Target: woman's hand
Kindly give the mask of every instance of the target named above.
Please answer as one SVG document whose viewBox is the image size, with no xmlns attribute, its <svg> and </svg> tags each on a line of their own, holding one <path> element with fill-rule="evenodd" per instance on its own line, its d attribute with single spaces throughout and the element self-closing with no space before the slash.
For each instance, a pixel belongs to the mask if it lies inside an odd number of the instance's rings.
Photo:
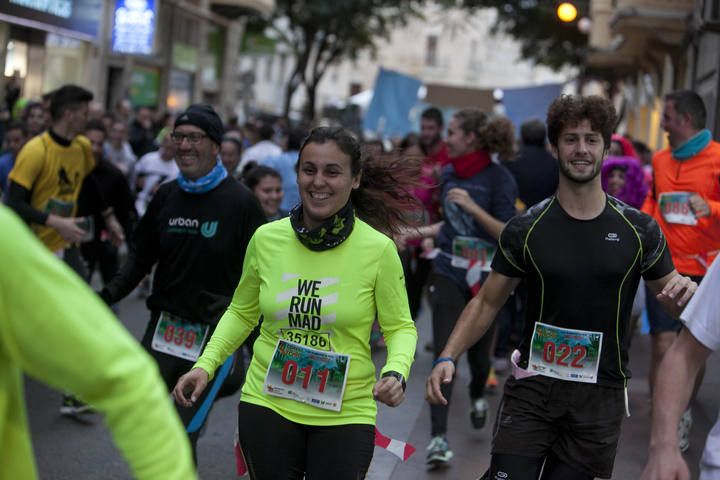
<svg viewBox="0 0 720 480">
<path fill-rule="evenodd" d="M 375 385 L 373 389 L 373 395 L 375 399 L 391 407 L 396 407 L 405 400 L 405 394 L 401 382 L 396 378 L 392 376 L 386 376 L 388 377 L 381 378 Z"/>
<path fill-rule="evenodd" d="M 209 380 L 209 376 L 206 371 L 200 368 L 194 368 L 179 379 L 172 393 L 175 400 L 180 406 L 186 407 L 192 407 L 205 389 Z"/>
</svg>

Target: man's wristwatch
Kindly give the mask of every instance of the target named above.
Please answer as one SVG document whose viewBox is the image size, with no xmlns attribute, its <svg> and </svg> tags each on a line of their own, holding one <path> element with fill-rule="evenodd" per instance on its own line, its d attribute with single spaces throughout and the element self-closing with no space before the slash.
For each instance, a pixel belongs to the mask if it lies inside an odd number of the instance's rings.
<svg viewBox="0 0 720 480">
<path fill-rule="evenodd" d="M 404 376 L 398 372 L 394 371 L 388 371 L 383 374 L 382 373 L 382 378 L 389 377 L 393 377 L 397 379 L 401 384 L 403 391 L 405 391 L 406 387 L 406 382 Z"/>
</svg>

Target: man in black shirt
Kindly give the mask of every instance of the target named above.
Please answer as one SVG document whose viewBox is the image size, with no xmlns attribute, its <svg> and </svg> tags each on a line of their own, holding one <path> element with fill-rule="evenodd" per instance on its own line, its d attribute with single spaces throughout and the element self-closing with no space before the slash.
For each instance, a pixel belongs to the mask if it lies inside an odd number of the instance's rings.
<svg viewBox="0 0 720 480">
<path fill-rule="evenodd" d="M 152 316 L 141 342 L 157 362 L 166 385 L 172 389 L 180 376 L 190 369 L 199 356 L 230 301 L 241 275 L 246 247 L 257 227 L 265 222 L 263 213 L 253 194 L 227 173 L 218 156 L 223 133 L 221 120 L 210 106 L 193 104 L 177 118 L 171 137 L 177 148 L 175 160 L 180 171 L 177 180 L 160 186 L 139 223 L 130 247 L 128 260 L 119 273 L 102 291 L 101 295 L 107 303 L 112 304 L 129 294 L 156 264 L 151 294 L 146 301 Z M 201 398 L 192 408 L 177 408 L 188 431 L 194 453 L 198 436 L 214 398 Z M 222 382 L 224 376 L 221 372 L 213 381 Z"/>
<path fill-rule="evenodd" d="M 502 164 L 510 170 L 518 184 L 519 198 L 527 208 L 554 194 L 558 185 L 558 168 L 556 159 L 546 150 L 546 131 L 545 124 L 539 119 L 525 121 L 521 126 L 520 131 L 522 144 L 515 159 Z"/>
<path fill-rule="evenodd" d="M 449 382 L 454 373 L 456 359 L 485 333 L 502 305 L 523 277 L 528 281 L 527 317 L 520 346 L 513 354 L 513 374 L 506 383 L 493 441 L 491 466 L 486 478 L 537 479 L 543 469 L 543 479 L 586 480 L 594 477 L 611 478 L 620 425 L 627 408 L 626 385 L 630 375 L 627 365 L 627 342 L 630 334 L 629 321 L 633 300 L 641 275 L 667 309 L 679 313 L 698 286 L 675 270 L 662 233 L 654 219 L 617 200 L 607 197 L 601 187 L 599 172 L 608 152 L 615 113 L 610 101 L 597 97 L 584 98 L 563 96 L 555 100 L 548 110 L 548 135 L 560 169 L 558 193 L 531 208 L 528 212 L 509 221 L 502 233 L 489 277 L 478 294 L 468 303 L 428 379 L 426 393 L 430 402 L 445 403 L 439 385 Z"/>
<path fill-rule="evenodd" d="M 89 239 L 81 245 L 81 251 L 88 269 L 88 281 L 90 281 L 96 266 L 98 267 L 104 284 L 108 283 L 117 273 L 119 266 L 119 258 L 118 247 L 111 242 L 104 219 L 97 211 L 97 191 L 106 198 L 124 232 L 126 241 L 130 239 L 137 216 L 131 191 L 123 173 L 104 156 L 104 144 L 107 134 L 104 126 L 98 119 L 88 122 L 85 134 L 90 142 L 97 167 L 86 178 L 78 198 L 78 216 L 86 220 L 82 223 L 90 228 Z"/>
</svg>

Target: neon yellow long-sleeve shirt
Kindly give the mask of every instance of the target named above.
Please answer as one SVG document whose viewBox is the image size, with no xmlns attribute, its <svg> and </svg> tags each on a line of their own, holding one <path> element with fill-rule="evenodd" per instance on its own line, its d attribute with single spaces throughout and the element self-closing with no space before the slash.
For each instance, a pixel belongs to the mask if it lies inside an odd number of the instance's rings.
<svg viewBox="0 0 720 480">
<path fill-rule="evenodd" d="M 0 206 L 0 258 L 4 259 L 0 273 L 0 479 L 33 479 L 37 476 L 28 429 L 22 383 L 22 372 L 53 387 L 67 389 L 80 396 L 103 413 L 116 444 L 129 463 L 134 477 L 141 479 L 196 479 L 187 437 L 169 399 L 153 361 L 84 282 L 44 247 L 12 212 Z"/>
<path fill-rule="evenodd" d="M 242 401 L 268 407 L 293 422 L 311 425 L 375 424 L 376 405 L 371 393 L 376 377 L 369 345 L 370 332 L 376 316 L 385 337 L 387 348 L 387 360 L 381 372 L 397 371 L 407 378 L 414 355 L 417 339 L 417 333 L 409 311 L 402 268 L 394 242 L 357 218 L 350 236 L 337 247 L 324 251 L 310 251 L 296 239 L 288 218 L 259 227 L 252 239 L 246 253 L 243 274 L 230 305 L 196 365 L 212 375 L 220 364 L 241 344 L 263 315 L 263 322 L 242 392 Z M 337 412 L 318 408 L 291 399 L 281 398 L 263 393 L 263 385 L 268 367 L 279 338 L 303 342 L 308 346 L 350 355 L 349 371 L 341 411 Z"/>
</svg>

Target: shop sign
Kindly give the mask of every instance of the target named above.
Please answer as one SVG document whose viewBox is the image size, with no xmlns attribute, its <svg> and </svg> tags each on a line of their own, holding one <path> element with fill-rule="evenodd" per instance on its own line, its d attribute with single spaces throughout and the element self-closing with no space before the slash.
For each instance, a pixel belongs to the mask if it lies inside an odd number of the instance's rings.
<svg viewBox="0 0 720 480">
<path fill-rule="evenodd" d="M 160 74 L 158 69 L 151 68 L 140 66 L 135 66 L 132 72 L 129 93 L 130 100 L 133 106 L 145 106 L 156 107 L 159 103 L 160 79 Z"/>
<path fill-rule="evenodd" d="M 153 53 L 153 41 L 156 17 L 156 0 L 116 0 L 113 18 L 112 40 L 111 44 L 113 53 L 149 55 Z"/>
<path fill-rule="evenodd" d="M 96 41 L 102 15 L 103 4 L 102 0 L 0 0 L 0 20 L 42 30 L 48 31 L 89 41 Z"/>
<path fill-rule="evenodd" d="M 197 48 L 183 43 L 177 42 L 173 44 L 172 55 L 173 66 L 180 69 L 191 71 L 195 71 L 197 68 Z"/>
</svg>

